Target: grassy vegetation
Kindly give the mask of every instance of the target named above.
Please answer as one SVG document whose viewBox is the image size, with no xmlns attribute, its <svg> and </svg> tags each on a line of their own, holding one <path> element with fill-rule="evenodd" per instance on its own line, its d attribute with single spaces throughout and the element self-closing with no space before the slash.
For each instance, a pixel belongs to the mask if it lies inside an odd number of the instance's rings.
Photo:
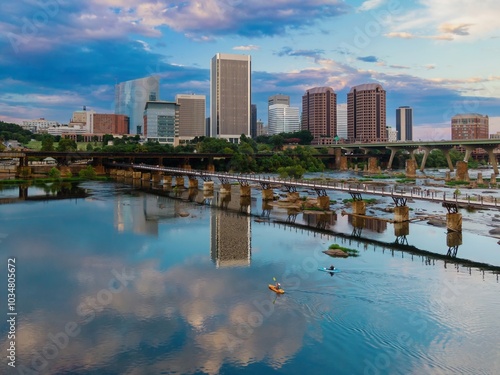
<svg viewBox="0 0 500 375">
<path fill-rule="evenodd" d="M 388 175 L 379 174 L 377 175 L 369 176 L 373 179 L 389 179 L 392 177 Z"/>
<path fill-rule="evenodd" d="M 337 244 L 333 244 L 329 246 L 329 249 L 341 250 L 346 253 L 350 256 L 354 257 L 358 257 L 359 255 L 359 251 L 357 250 L 344 247 L 341 246 Z"/>
<path fill-rule="evenodd" d="M 470 183 L 470 181 L 457 181 L 453 180 L 451 181 L 445 182 L 445 185 L 450 186 L 456 186 L 469 185 Z"/>
<path fill-rule="evenodd" d="M 93 147 L 101 147 L 101 142 L 77 142 L 77 150 L 82 151 L 86 151 L 87 149 L 87 145 L 89 144 Z M 40 151 L 42 146 L 42 142 L 40 141 L 32 140 L 26 144 L 26 147 L 35 151 Z M 55 150 L 57 150 L 58 144 L 58 142 L 54 142 L 53 145 Z"/>
<path fill-rule="evenodd" d="M 398 183 L 415 183 L 416 181 L 416 179 L 406 178 L 402 178 L 404 179 L 399 179 L 395 181 Z"/>
</svg>

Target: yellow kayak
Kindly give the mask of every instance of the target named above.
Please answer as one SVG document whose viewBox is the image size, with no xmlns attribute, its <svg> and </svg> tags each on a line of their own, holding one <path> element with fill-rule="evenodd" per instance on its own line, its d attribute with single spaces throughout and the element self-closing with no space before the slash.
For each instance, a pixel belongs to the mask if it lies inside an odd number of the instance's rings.
<svg viewBox="0 0 500 375">
<path fill-rule="evenodd" d="M 279 294 L 283 294 L 285 293 L 284 289 L 278 289 L 275 285 L 269 284 L 269 289 L 270 289 L 275 292 Z"/>
</svg>

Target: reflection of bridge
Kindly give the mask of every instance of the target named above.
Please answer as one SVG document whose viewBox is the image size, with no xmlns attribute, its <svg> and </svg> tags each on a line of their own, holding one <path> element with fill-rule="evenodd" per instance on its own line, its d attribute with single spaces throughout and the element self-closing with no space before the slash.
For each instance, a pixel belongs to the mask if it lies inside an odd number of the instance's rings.
<svg viewBox="0 0 500 375">
<path fill-rule="evenodd" d="M 145 183 L 147 191 L 153 193 L 157 192 L 172 199 L 184 199 L 211 206 L 211 210 L 217 210 L 212 215 L 228 223 L 231 218 L 239 222 L 242 220 L 250 226 L 246 229 L 238 232 L 239 240 L 233 236 L 233 240 L 240 241 L 242 248 L 248 249 L 248 253 L 243 252 L 241 265 L 250 260 L 246 257 L 251 255 L 250 240 L 247 236 L 251 236 L 250 225 L 263 225 L 287 231 L 293 231 L 338 242 L 347 246 L 354 245 L 367 249 L 369 245 L 375 250 L 390 251 L 393 256 L 399 251 L 403 257 L 405 253 L 420 257 L 428 264 L 431 260 L 441 260 L 445 262 L 445 266 L 450 263 L 470 268 L 477 268 L 484 271 L 491 271 L 500 275 L 500 267 L 457 257 L 459 247 L 462 242 L 462 234 L 457 232 L 451 232 L 446 235 L 445 254 L 434 253 L 408 244 L 406 237 L 409 233 L 409 223 L 394 223 L 394 230 L 395 239 L 394 243 L 361 237 L 362 229 L 370 229 L 377 232 L 380 226 L 385 227 L 386 223 L 380 224 L 375 223 L 379 219 L 364 219 L 360 221 L 347 220 L 353 228 L 352 233 L 348 234 L 340 233 L 329 229 L 330 225 L 335 223 L 337 215 L 333 213 L 316 215 L 314 219 L 309 215 L 305 215 L 304 219 L 306 223 L 301 224 L 287 218 L 283 220 L 270 218 L 261 214 L 253 214 L 249 207 L 250 202 L 243 197 L 232 201 L 229 207 L 222 202 L 223 195 L 211 196 L 211 199 L 207 199 L 207 193 L 196 189 L 185 190 L 181 193 L 171 190 L 166 190 L 162 187 L 152 188 L 149 183 Z M 214 248 L 212 243 L 211 253 L 214 257 Z M 249 218 L 253 218 L 254 224 L 250 224 Z M 267 205 L 263 201 L 263 208 Z M 270 210 L 274 209 L 271 205 Z"/>
<path fill-rule="evenodd" d="M 18 187 L 19 192 L 17 197 L 10 197 L 0 198 L 0 204 L 6 204 L 19 203 L 27 201 L 42 201 L 57 200 L 77 198 L 85 198 L 89 196 L 89 195 L 85 190 L 74 185 L 69 186 L 71 187 L 57 186 L 50 191 L 47 191 L 43 194 L 29 195 L 28 193 L 29 187 L 20 185 Z M 35 185 L 34 188 L 38 188 Z"/>
<path fill-rule="evenodd" d="M 354 201 L 362 200 L 362 194 L 388 197 L 392 198 L 397 206 L 405 206 L 408 199 L 425 201 L 460 206 L 465 206 L 473 208 L 493 208 L 498 209 L 500 206 L 495 198 L 490 201 L 481 196 L 474 200 L 470 196 L 465 199 L 451 196 L 446 197 L 446 192 L 439 196 L 433 192 L 426 194 L 423 190 L 405 189 L 397 191 L 393 188 L 381 187 L 373 185 L 371 186 L 362 183 L 328 182 L 313 182 L 304 180 L 284 179 L 273 177 L 265 177 L 257 175 L 241 174 L 233 174 L 189 169 L 175 168 L 156 166 L 127 164 L 118 163 L 109 165 L 112 167 L 131 168 L 135 170 L 140 170 L 168 174 L 176 176 L 185 176 L 203 179 L 205 181 L 210 181 L 213 179 L 219 179 L 223 185 L 232 180 L 241 184 L 256 183 L 261 185 L 263 189 L 268 189 L 273 185 L 278 185 L 282 186 L 290 192 L 296 192 L 298 188 L 310 189 L 315 191 L 319 197 L 326 196 L 328 190 L 338 191 L 347 193 L 351 195 Z"/>
</svg>

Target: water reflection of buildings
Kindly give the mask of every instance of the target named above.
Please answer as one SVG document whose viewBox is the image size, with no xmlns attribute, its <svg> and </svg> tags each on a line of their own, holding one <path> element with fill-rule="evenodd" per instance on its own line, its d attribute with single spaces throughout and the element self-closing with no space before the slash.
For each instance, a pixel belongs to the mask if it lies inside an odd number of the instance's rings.
<svg viewBox="0 0 500 375">
<path fill-rule="evenodd" d="M 211 238 L 211 257 L 217 267 L 249 266 L 251 255 L 251 216 L 247 215 L 250 211 L 250 205 L 242 207 L 241 203 L 244 199 L 237 196 L 232 196 L 229 194 L 221 194 L 215 191 L 214 196 L 218 206 L 224 209 L 212 209 L 210 218 Z"/>
<path fill-rule="evenodd" d="M 139 198 L 136 196 L 131 196 L 121 195 L 117 196 L 115 203 L 115 219 L 114 217 L 115 226 L 119 232 L 130 232 L 141 234 L 145 234 L 158 236 L 158 223 L 161 219 L 170 218 L 174 218 L 179 210 L 179 206 L 180 202 L 167 197 L 148 194 L 142 194 Z"/>
</svg>

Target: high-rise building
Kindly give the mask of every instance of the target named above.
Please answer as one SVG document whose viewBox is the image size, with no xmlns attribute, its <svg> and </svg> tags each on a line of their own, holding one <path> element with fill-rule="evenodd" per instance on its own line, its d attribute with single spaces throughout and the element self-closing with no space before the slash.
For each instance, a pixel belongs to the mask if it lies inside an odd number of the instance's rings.
<svg viewBox="0 0 500 375">
<path fill-rule="evenodd" d="M 373 84 L 363 84 L 352 87 L 347 96 L 348 112 L 348 140 L 355 142 L 378 142 L 387 140 L 386 123 L 386 92 L 380 84 L 371 83 Z"/>
<path fill-rule="evenodd" d="M 178 94 L 176 97 L 176 102 L 179 106 L 179 135 L 180 143 L 190 140 L 196 137 L 205 136 L 205 132 L 206 120 L 205 116 L 206 110 L 206 99 L 205 95 L 183 94 Z"/>
<path fill-rule="evenodd" d="M 254 138 L 257 136 L 257 106 L 254 104 L 252 104 L 251 107 L 251 137 Z"/>
<path fill-rule="evenodd" d="M 94 129 L 93 133 L 98 134 L 105 134 L 120 135 L 129 134 L 129 119 L 126 115 L 106 114 L 93 114 L 93 125 Z"/>
<path fill-rule="evenodd" d="M 149 141 L 157 142 L 165 144 L 171 144 L 175 146 L 179 145 L 179 106 L 176 102 L 160 101 L 148 101 L 145 106 L 143 122 L 144 124 L 144 137 Z"/>
<path fill-rule="evenodd" d="M 396 109 L 396 130 L 398 133 L 397 140 L 407 141 L 411 141 L 413 138 L 412 134 L 413 120 L 413 109 L 408 106 L 401 106 Z"/>
<path fill-rule="evenodd" d="M 250 113 L 251 99 L 251 57 L 247 55 L 224 54 L 218 53 L 212 59 L 211 63 L 210 78 L 210 84 L 211 88 L 210 101 L 211 135 L 213 137 L 225 138 L 234 143 L 238 143 L 241 133 L 250 136 L 251 131 L 250 126 L 251 115 Z"/>
<path fill-rule="evenodd" d="M 270 107 L 277 104 L 281 105 L 290 106 L 290 96 L 281 94 L 277 94 L 272 96 L 268 97 L 268 124 L 269 134 L 278 134 L 276 133 L 270 133 L 271 129 L 269 126 L 271 119 Z"/>
<path fill-rule="evenodd" d="M 302 122 L 301 126 L 302 130 L 306 130 L 310 131 L 313 137 L 312 145 L 332 144 L 337 131 L 336 96 L 336 94 L 331 87 L 316 87 L 306 91 L 302 98 Z"/>
<path fill-rule="evenodd" d="M 348 138 L 347 131 L 347 103 L 340 103 L 342 104 L 337 104 L 337 136 L 341 139 L 346 139 Z"/>
<path fill-rule="evenodd" d="M 291 107 L 285 104 L 275 104 L 270 106 L 268 111 L 269 115 L 268 128 L 269 135 L 272 135 L 281 133 L 286 132 L 286 133 L 300 131 L 299 107 Z"/>
<path fill-rule="evenodd" d="M 278 94 L 276 95 L 270 96 L 268 99 L 268 107 L 275 104 L 281 104 L 290 105 L 290 98 L 288 95 Z"/>
<path fill-rule="evenodd" d="M 143 118 L 146 102 L 159 100 L 159 79 L 156 75 L 120 83 L 115 86 L 115 114 L 121 114 L 129 117 L 129 128 L 130 134 L 143 134 Z"/>
<path fill-rule="evenodd" d="M 467 113 L 465 114 L 458 114 L 452 117 L 451 122 L 451 140 L 468 139 L 489 139 L 489 119 L 487 115 L 486 116 L 476 113 Z"/>
<path fill-rule="evenodd" d="M 265 127 L 263 122 L 262 120 L 258 120 L 257 123 L 257 136 L 266 135 L 267 135 L 267 127 Z"/>
</svg>

